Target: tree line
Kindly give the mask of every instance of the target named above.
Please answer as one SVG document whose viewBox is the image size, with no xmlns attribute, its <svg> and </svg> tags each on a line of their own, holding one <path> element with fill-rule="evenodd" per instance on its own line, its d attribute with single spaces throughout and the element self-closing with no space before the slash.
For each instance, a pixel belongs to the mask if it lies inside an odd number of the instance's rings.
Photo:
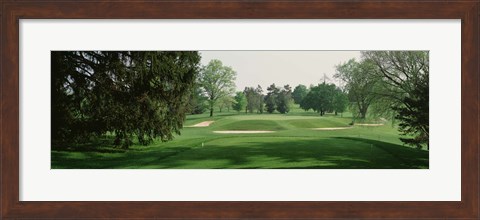
<svg viewBox="0 0 480 220">
<path fill-rule="evenodd" d="M 294 90 L 287 84 L 282 87 L 276 86 L 274 82 L 266 90 L 266 95 L 260 85 L 256 87 L 247 87 L 242 91 L 235 92 L 235 83 L 236 73 L 231 67 L 225 66 L 218 60 L 212 60 L 202 70 L 196 86 L 198 89 L 194 90 L 195 94 L 192 94 L 190 104 L 191 114 L 198 114 L 203 113 L 207 108 L 210 112 L 210 116 L 213 116 L 214 108 L 218 106 L 220 113 L 224 107 L 228 109 L 231 107 L 238 112 L 244 111 L 246 113 L 271 113 L 278 112 L 282 114 L 288 113 L 293 103 L 299 104 L 301 108 L 306 111 L 311 110 L 317 112 L 322 116 L 328 112 L 337 114 L 346 111 L 348 103 L 348 97 L 341 89 L 334 84 L 329 84 L 323 83 L 316 86 L 310 86 L 309 90 L 305 85 L 298 85 Z"/>
</svg>

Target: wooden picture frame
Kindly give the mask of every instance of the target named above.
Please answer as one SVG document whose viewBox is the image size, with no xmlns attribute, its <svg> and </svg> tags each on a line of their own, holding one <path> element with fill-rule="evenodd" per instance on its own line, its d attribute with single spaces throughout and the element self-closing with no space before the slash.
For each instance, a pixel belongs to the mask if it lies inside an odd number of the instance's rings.
<svg viewBox="0 0 480 220">
<path fill-rule="evenodd" d="M 410 218 L 414 219 L 429 218 L 450 218 L 479 219 L 479 102 L 479 30 L 480 4 L 478 0 L 448 1 L 367 1 L 360 2 L 352 0 L 342 1 L 306 2 L 284 1 L 173 1 L 77 1 L 71 0 L 53 1 L 43 0 L 35 1 L 31 0 L 19 1 L 7 0 L 1 2 L 1 72 L 0 76 L 1 92 L 1 132 L 1 215 L 2 219 L 19 218 L 203 218 Z M 288 19 L 461 19 L 461 57 L 461 81 L 462 85 L 461 110 L 461 201 L 411 202 L 234 202 L 40 202 L 27 202 L 19 201 L 19 105 L 19 19 Z"/>
</svg>

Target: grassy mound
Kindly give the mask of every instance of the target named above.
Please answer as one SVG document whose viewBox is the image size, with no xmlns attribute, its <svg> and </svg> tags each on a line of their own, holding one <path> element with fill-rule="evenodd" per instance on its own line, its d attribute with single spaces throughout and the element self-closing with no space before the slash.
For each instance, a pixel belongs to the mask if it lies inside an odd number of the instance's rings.
<svg viewBox="0 0 480 220">
<path fill-rule="evenodd" d="M 236 121 L 217 127 L 218 130 L 267 130 L 271 131 L 284 130 L 285 128 L 277 122 L 276 121 L 266 120 L 243 120 L 241 121 Z"/>
<path fill-rule="evenodd" d="M 336 120 L 322 119 L 303 119 L 287 120 L 287 123 L 297 128 L 325 128 L 344 127 L 349 127 L 348 123 L 342 122 Z"/>
</svg>

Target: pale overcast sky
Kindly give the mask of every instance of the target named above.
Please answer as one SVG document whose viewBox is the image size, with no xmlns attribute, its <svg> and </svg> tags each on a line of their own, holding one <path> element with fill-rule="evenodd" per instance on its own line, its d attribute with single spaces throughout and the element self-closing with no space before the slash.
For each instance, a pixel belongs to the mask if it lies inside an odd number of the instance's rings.
<svg viewBox="0 0 480 220">
<path fill-rule="evenodd" d="M 202 57 L 201 64 L 206 65 L 210 60 L 215 59 L 221 60 L 224 65 L 232 67 L 237 73 L 236 85 L 238 91 L 242 91 L 247 86 L 256 87 L 258 83 L 265 91 L 268 86 L 274 83 L 278 86 L 282 86 L 288 84 L 293 88 L 299 84 L 303 84 L 307 86 L 313 84 L 315 85 L 323 81 L 324 73 L 330 78 L 332 83 L 337 83 L 333 76 L 335 72 L 335 65 L 345 62 L 352 58 L 360 59 L 360 51 L 200 51 Z"/>
</svg>

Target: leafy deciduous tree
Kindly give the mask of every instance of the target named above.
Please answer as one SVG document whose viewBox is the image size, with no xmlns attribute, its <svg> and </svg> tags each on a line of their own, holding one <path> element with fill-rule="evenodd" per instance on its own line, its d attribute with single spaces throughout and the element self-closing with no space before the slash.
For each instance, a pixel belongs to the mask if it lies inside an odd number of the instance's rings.
<svg viewBox="0 0 480 220">
<path fill-rule="evenodd" d="M 333 102 L 333 108 L 336 116 L 338 113 L 342 113 L 345 112 L 347 107 L 349 103 L 348 97 L 341 89 L 337 88 L 335 91 Z"/>
<path fill-rule="evenodd" d="M 406 136 L 415 136 L 412 138 L 400 138 L 404 143 L 420 147 L 425 144 L 428 150 L 429 130 L 428 112 L 429 108 L 429 96 L 428 92 L 429 84 L 429 55 L 428 51 L 366 51 L 361 53 L 364 59 L 373 63 L 378 69 L 372 73 L 382 81 L 382 98 L 390 100 L 392 108 L 398 114 L 395 118 L 400 120 L 399 130 Z"/>
<path fill-rule="evenodd" d="M 333 104 L 336 85 L 332 84 L 321 83 L 316 86 L 311 87 L 309 92 L 305 98 L 301 101 L 300 107 L 305 110 L 312 109 L 317 112 L 322 116 L 327 112 L 332 112 L 334 109 L 334 104 Z"/>
<path fill-rule="evenodd" d="M 247 104 L 247 100 L 245 94 L 242 92 L 237 92 L 234 98 L 235 102 L 233 105 L 233 109 L 239 112 L 246 108 Z"/>
<path fill-rule="evenodd" d="M 301 84 L 295 87 L 292 94 L 292 97 L 294 101 L 294 103 L 299 104 L 300 104 L 303 98 L 307 95 L 308 91 L 307 87 L 305 85 L 301 85 Z"/>
<path fill-rule="evenodd" d="M 196 84 L 190 96 L 188 105 L 189 111 L 192 114 L 201 114 L 205 112 L 205 111 L 208 107 L 207 101 L 208 99 L 204 94 L 202 90 L 198 84 Z"/>
<path fill-rule="evenodd" d="M 220 60 L 212 60 L 206 65 L 208 66 L 203 67 L 200 76 L 200 83 L 208 98 L 208 102 L 210 110 L 210 117 L 214 116 L 213 115 L 214 106 L 217 104 L 218 100 L 226 96 L 229 96 L 234 93 L 235 89 L 235 85 L 234 81 L 236 78 L 236 72 L 230 67 L 224 66 Z"/>
<path fill-rule="evenodd" d="M 233 105 L 235 102 L 234 97 L 230 96 L 225 96 L 219 99 L 217 104 L 219 108 L 219 112 L 222 112 L 223 109 L 226 108 L 228 112 Z"/>
<path fill-rule="evenodd" d="M 264 98 L 263 91 L 260 85 L 258 85 L 257 88 L 251 87 L 247 87 L 244 89 L 244 93 L 246 97 L 247 101 L 247 105 L 245 110 L 246 112 L 254 113 L 252 112 L 256 111 L 259 113 L 263 113 L 264 103 Z"/>
<path fill-rule="evenodd" d="M 378 86 L 378 81 L 379 81 L 377 77 L 372 77 L 371 75 L 376 69 L 374 63 L 367 61 L 362 61 L 358 62 L 354 59 L 352 59 L 347 62 L 340 65 L 336 66 L 336 72 L 335 77 L 340 79 L 346 82 L 345 89 L 348 93 L 349 98 L 352 103 L 351 108 L 355 108 L 359 113 L 359 117 L 363 119 L 366 118 L 367 112 L 368 109 L 378 96 L 375 90 Z"/>
<path fill-rule="evenodd" d="M 263 90 L 261 86 L 259 84 L 255 90 L 257 102 L 257 107 L 258 113 L 260 113 L 262 114 L 264 110 L 264 99 Z"/>
</svg>

